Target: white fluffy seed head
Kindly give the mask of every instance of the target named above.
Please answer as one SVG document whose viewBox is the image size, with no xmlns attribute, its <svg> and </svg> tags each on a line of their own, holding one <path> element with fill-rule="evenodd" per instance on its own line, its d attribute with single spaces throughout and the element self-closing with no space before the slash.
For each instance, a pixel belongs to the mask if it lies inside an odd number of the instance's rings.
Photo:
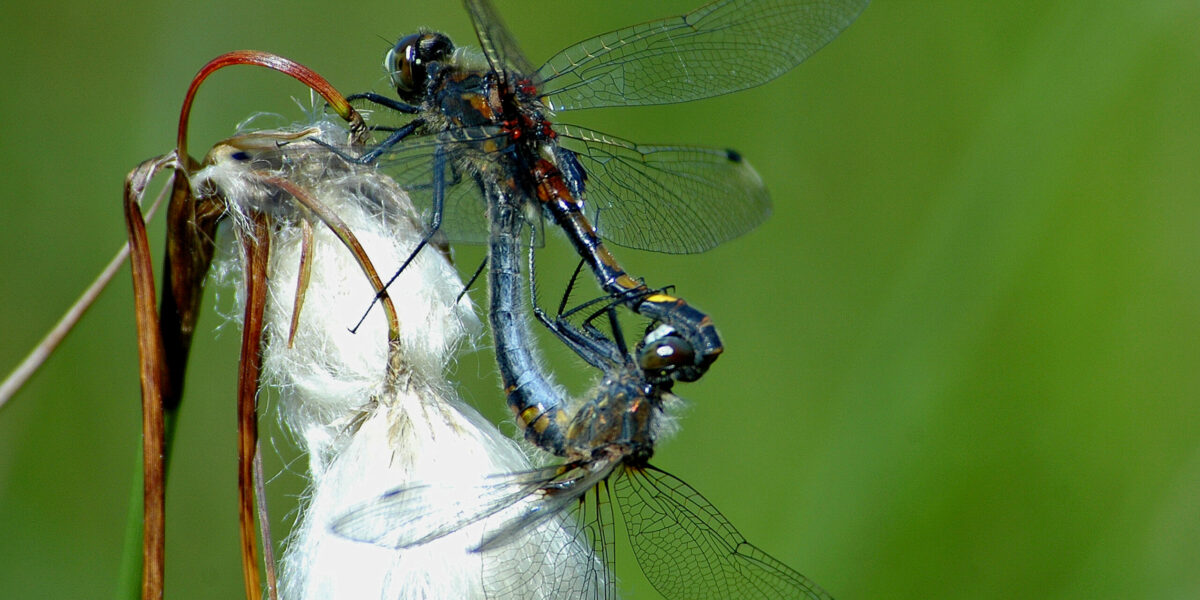
<svg viewBox="0 0 1200 600">
<path fill-rule="evenodd" d="M 230 221 L 239 238 L 248 235 L 249 211 L 264 211 L 272 217 L 268 304 L 265 319 L 264 379 L 280 391 L 286 424 L 305 438 L 327 434 L 316 431 L 380 398 L 387 375 L 387 325 L 381 304 L 373 301 L 376 293 L 351 253 L 331 230 L 302 208 L 291 197 L 266 181 L 267 176 L 284 178 L 303 189 L 343 221 L 362 246 L 379 276 L 387 281 L 417 244 L 421 229 L 402 190 L 373 169 L 348 165 L 325 153 L 314 153 L 315 145 L 301 141 L 275 148 L 271 134 L 257 133 L 251 142 L 241 141 L 234 151 L 217 150 L 218 161 L 196 175 L 196 187 L 211 181 L 228 199 Z M 420 253 L 388 289 L 398 314 L 404 365 L 412 377 L 431 385 L 444 379 L 442 371 L 464 337 L 478 335 L 480 326 L 467 295 L 455 302 L 463 286 L 453 266 L 438 251 L 427 249 Z M 313 236 L 308 251 L 311 271 L 291 346 L 292 322 L 304 247 L 302 221 L 308 219 Z M 251 159 L 227 158 L 238 150 Z M 369 307 L 370 311 L 361 326 L 351 331 Z M 237 251 L 223 254 L 238 258 Z"/>
<path fill-rule="evenodd" d="M 483 484 L 486 476 L 530 469 L 529 461 L 518 445 L 459 400 L 442 374 L 460 342 L 478 333 L 479 324 L 468 299 L 456 300 L 463 284 L 445 255 L 433 248 L 425 248 L 388 289 L 398 313 L 404 381 L 388 386 L 387 323 L 378 303 L 355 333 L 349 332 L 376 294 L 342 241 L 288 196 L 264 181 L 264 176 L 284 178 L 304 189 L 340 217 L 362 245 L 381 278 L 387 281 L 416 245 L 421 231 L 407 198 L 394 182 L 371 168 L 349 166 L 303 139 L 277 145 L 283 134 L 267 132 L 216 148 L 209 167 L 196 175 L 194 186 L 212 185 L 226 196 L 232 226 L 239 238 L 247 235 L 250 212 L 260 210 L 272 218 L 263 358 L 264 380 L 279 395 L 281 416 L 309 456 L 311 485 L 282 560 L 281 592 L 288 599 L 389 598 L 483 598 L 481 554 L 468 552 L 481 541 L 476 527 L 403 551 L 344 539 L 331 532 L 330 524 L 352 507 L 414 482 L 444 484 L 448 494 Z M 293 341 L 289 344 L 306 218 L 312 224 L 311 274 Z M 327 123 L 316 126 L 325 140 L 344 139 L 344 131 Z M 217 270 L 241 270 L 239 251 L 221 252 L 234 264 L 216 265 Z M 530 581 L 555 581 L 564 573 L 533 574 Z M 531 535 L 562 535 L 555 523 Z M 576 547 L 582 565 L 592 560 L 583 547 Z M 543 586 L 548 598 L 556 594 L 553 584 Z"/>
</svg>

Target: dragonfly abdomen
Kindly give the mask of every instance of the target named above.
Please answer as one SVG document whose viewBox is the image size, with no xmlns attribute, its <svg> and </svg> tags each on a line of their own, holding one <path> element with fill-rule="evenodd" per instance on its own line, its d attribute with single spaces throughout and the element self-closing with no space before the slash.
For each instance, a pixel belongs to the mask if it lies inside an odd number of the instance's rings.
<svg viewBox="0 0 1200 600">
<path fill-rule="evenodd" d="M 489 205 L 492 221 L 492 230 L 489 248 L 491 291 L 489 318 L 492 326 L 498 366 L 508 403 L 529 442 L 560 456 L 565 453 L 565 433 L 568 423 L 561 391 L 543 375 L 541 367 L 531 350 L 535 345 L 523 313 L 517 308 L 524 305 L 523 284 L 520 272 L 520 235 L 524 222 L 520 209 L 511 199 L 511 194 L 497 186 L 489 186 L 488 194 L 495 197 Z"/>
<path fill-rule="evenodd" d="M 558 226 L 564 230 L 577 251 L 589 266 L 605 291 L 643 316 L 670 327 L 674 338 L 689 346 L 684 352 L 656 357 L 659 369 L 665 376 L 681 381 L 694 381 L 700 378 L 723 351 L 723 345 L 711 318 L 682 299 L 659 291 L 652 292 L 645 284 L 628 275 L 605 245 L 583 211 L 583 203 L 573 190 L 581 185 L 572 186 L 560 170 L 547 160 L 541 158 L 534 167 L 536 196 L 545 211 L 551 214 Z M 584 175 L 580 173 L 575 179 L 579 180 Z M 644 359 L 643 366 L 650 366 Z"/>
</svg>

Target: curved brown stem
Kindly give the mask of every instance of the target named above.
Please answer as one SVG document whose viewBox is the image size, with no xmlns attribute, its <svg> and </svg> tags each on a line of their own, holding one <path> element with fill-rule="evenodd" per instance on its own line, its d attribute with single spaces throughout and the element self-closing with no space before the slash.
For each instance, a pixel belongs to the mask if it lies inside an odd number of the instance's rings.
<svg viewBox="0 0 1200 600">
<path fill-rule="evenodd" d="M 261 372 L 262 331 L 267 292 L 267 273 L 270 245 L 269 223 L 267 217 L 259 212 L 252 215 L 253 231 L 242 236 L 245 270 L 245 287 L 246 293 L 241 354 L 239 362 L 238 391 L 238 477 L 239 519 L 245 591 L 247 600 L 258 600 L 261 596 L 258 547 L 256 538 L 254 496 L 254 468 L 258 436 L 256 400 Z M 270 543 L 270 539 L 263 539 L 264 544 Z"/>
</svg>

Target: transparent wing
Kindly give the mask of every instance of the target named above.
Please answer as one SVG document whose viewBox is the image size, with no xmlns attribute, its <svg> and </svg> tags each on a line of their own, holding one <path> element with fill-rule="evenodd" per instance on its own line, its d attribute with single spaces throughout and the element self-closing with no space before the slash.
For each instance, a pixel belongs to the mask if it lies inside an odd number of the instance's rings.
<svg viewBox="0 0 1200 600">
<path fill-rule="evenodd" d="M 606 480 L 609 470 L 549 468 L 492 476 L 484 484 L 464 486 L 419 484 L 398 488 L 355 507 L 334 522 L 331 529 L 338 535 L 353 540 L 399 549 L 415 547 L 476 524 L 482 525 L 482 543 L 473 550 L 482 553 L 484 590 L 489 598 L 545 599 L 550 598 L 603 598 L 615 600 L 615 589 L 609 585 L 613 522 Z"/>
<path fill-rule="evenodd" d="M 555 469 L 544 469 L 491 477 L 482 485 L 460 486 L 445 484 L 417 484 L 398 488 L 354 507 L 332 523 L 333 533 L 348 539 L 398 549 L 413 547 L 438 539 L 507 509 L 534 493 L 554 475 Z"/>
<path fill-rule="evenodd" d="M 601 480 L 581 488 L 583 494 L 571 494 L 569 501 L 559 506 L 572 518 L 550 521 L 541 519 L 539 524 L 522 523 L 521 541 L 485 551 L 484 572 L 485 589 L 489 598 L 508 599 L 585 598 L 596 600 L 616 600 L 616 586 L 610 575 L 613 571 L 613 525 L 612 506 L 607 481 Z M 505 533 L 491 539 L 511 537 Z M 493 536 L 491 531 L 484 537 Z"/>
<path fill-rule="evenodd" d="M 748 232 L 764 221 L 771 213 L 770 199 L 760 177 L 742 157 L 733 151 L 699 147 L 642 145 L 575 126 L 561 125 L 557 129 L 561 146 L 574 152 L 587 174 L 586 200 L 597 219 L 602 237 L 622 246 L 668 253 L 692 253 L 701 252 Z"/>
<path fill-rule="evenodd" d="M 495 8 L 489 0 L 464 0 L 465 6 L 471 18 L 483 51 L 492 69 L 499 72 L 512 71 L 524 76 L 535 76 L 534 69 L 519 47 L 511 33 L 504 24 Z"/>
<path fill-rule="evenodd" d="M 715 96 L 760 85 L 793 68 L 835 38 L 866 6 L 869 0 L 717 0 L 688 14 L 623 28 L 583 41 L 560 52 L 539 69 L 542 95 L 555 110 L 674 103 Z"/>
<path fill-rule="evenodd" d="M 409 195 L 413 203 L 422 213 L 424 224 L 431 223 L 436 157 L 439 149 L 447 155 L 441 166 L 445 189 L 441 231 L 448 241 L 478 244 L 486 243 L 490 232 L 482 192 L 470 173 L 466 161 L 474 146 L 499 136 L 499 131 L 489 127 L 457 128 L 426 135 L 414 135 L 401 141 L 378 158 L 377 164 L 397 182 Z"/>
<path fill-rule="evenodd" d="M 479 551 L 486 551 L 512 543 L 524 531 L 536 527 L 546 520 L 571 507 L 592 487 L 603 481 L 608 475 L 610 471 L 601 469 L 590 471 L 579 468 L 558 468 L 551 470 L 533 471 L 537 474 L 552 474 L 552 477 L 542 477 L 539 487 L 541 497 L 537 503 L 531 504 L 514 514 L 506 514 L 497 522 L 489 523 L 488 531 L 479 546 Z"/>
<path fill-rule="evenodd" d="M 722 514 L 697 491 L 676 477 L 650 466 L 642 468 L 627 467 L 613 479 L 613 491 L 621 506 L 633 551 L 646 578 L 666 599 L 725 598 L 775 600 L 799 598 L 832 600 L 830 595 L 809 579 L 747 542 Z"/>
</svg>

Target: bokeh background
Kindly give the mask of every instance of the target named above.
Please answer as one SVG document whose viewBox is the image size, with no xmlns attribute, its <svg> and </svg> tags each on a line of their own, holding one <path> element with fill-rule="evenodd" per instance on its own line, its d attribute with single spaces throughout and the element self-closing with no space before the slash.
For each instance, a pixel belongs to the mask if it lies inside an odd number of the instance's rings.
<svg viewBox="0 0 1200 600">
<path fill-rule="evenodd" d="M 703 382 L 682 389 L 691 402 L 677 438 L 662 447 L 656 461 L 705 493 L 750 540 L 819 582 L 839 598 L 1200 598 L 1200 35 L 1200 4 L 1188 0 L 1127 3 L 1039 2 L 877 2 L 842 36 L 795 71 L 760 89 L 686 105 L 573 114 L 569 120 L 647 142 L 689 142 L 737 148 L 755 164 L 775 196 L 775 215 L 758 231 L 704 255 L 679 257 L 620 251 L 630 270 L 656 284 L 670 283 L 718 322 L 729 350 Z M 119 201 L 123 177 L 137 162 L 170 149 L 183 92 L 198 67 L 221 52 L 243 48 L 270 50 L 309 64 L 344 90 L 382 89 L 380 59 L 392 39 L 424 25 L 470 41 L 468 18 L 456 3 L 393 0 L 349 5 L 314 2 L 5 3 L 0 10 L 0 216 L 0 368 L 14 366 L 125 239 Z M 123 525 L 138 452 L 138 388 L 128 269 L 42 371 L 0 415 L 0 597 L 104 598 L 116 595 Z M 238 597 L 241 589 L 235 513 L 234 388 L 238 333 L 212 311 L 231 302 L 226 289 L 207 298 L 170 472 L 167 586 L 171 598 Z M 521 2 L 497 1 L 534 63 L 578 39 L 613 28 L 690 9 L 699 1 Z M 276 73 L 243 67 L 218 73 L 199 93 L 191 139 L 196 152 L 233 132 L 236 123 L 258 110 L 303 118 L 292 97 L 307 101 L 306 89 Z M 266 446 L 279 534 L 303 482 L 286 436 L 268 427 Z M 464 355 L 455 373 L 467 398 L 498 421 L 505 417 L 488 352 Z M 458 255 L 468 273 L 483 253 L 466 247 Z M 579 365 L 559 374 L 578 385 L 588 374 Z M 162 224 L 151 224 L 160 253 Z"/>
</svg>

